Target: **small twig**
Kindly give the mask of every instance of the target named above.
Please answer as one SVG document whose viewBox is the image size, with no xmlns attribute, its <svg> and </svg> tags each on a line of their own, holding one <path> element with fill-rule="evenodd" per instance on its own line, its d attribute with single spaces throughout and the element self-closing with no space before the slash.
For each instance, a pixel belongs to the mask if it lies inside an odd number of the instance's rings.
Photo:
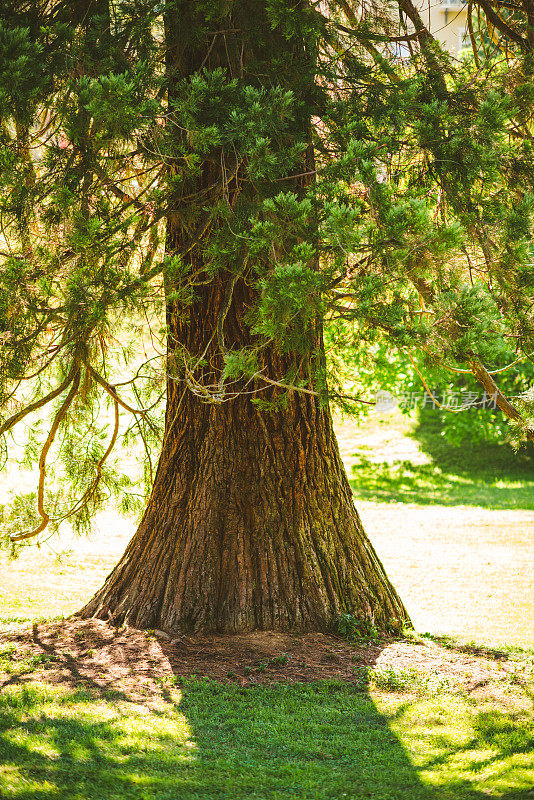
<svg viewBox="0 0 534 800">
<path fill-rule="evenodd" d="M 313 390 L 305 389 L 305 388 L 283 383 L 267 377 L 262 372 L 258 372 L 253 375 L 253 378 L 259 378 L 263 380 L 267 383 L 274 386 L 290 391 L 294 391 L 303 393 L 317 397 L 320 397 L 319 393 Z"/>
<path fill-rule="evenodd" d="M 138 414 L 145 417 L 149 409 L 135 409 L 119 397 L 113 386 L 106 381 L 92 366 L 86 363 L 86 368 L 97 383 L 102 386 L 105 390 L 113 399 L 117 403 L 126 410 L 134 414 Z"/>
<path fill-rule="evenodd" d="M 439 402 L 430 389 L 423 376 L 416 364 L 409 351 L 407 351 L 408 357 L 419 377 L 424 386 L 426 391 L 431 398 L 434 404 L 441 410 L 451 413 L 458 413 L 463 410 L 460 408 L 453 409 L 443 405 Z"/>
</svg>

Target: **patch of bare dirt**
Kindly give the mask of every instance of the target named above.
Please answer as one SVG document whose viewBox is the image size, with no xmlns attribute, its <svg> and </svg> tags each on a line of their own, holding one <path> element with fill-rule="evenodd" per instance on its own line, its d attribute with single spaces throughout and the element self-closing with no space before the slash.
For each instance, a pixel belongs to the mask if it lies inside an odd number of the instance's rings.
<svg viewBox="0 0 534 800">
<path fill-rule="evenodd" d="M 173 638 L 162 632 L 147 632 L 128 627 L 116 628 L 104 621 L 72 619 L 59 622 L 0 630 L 0 651 L 9 652 L 9 672 L 0 673 L 0 688 L 36 680 L 71 688 L 84 687 L 104 692 L 113 692 L 130 701 L 145 702 L 161 694 L 161 689 L 175 677 L 204 677 L 241 685 L 280 682 L 310 682 L 320 680 L 339 680 L 366 689 L 370 669 L 400 674 L 414 671 L 419 675 L 436 677 L 447 684 L 468 692 L 485 692 L 494 697 L 496 688 L 524 684 L 523 668 L 505 654 L 486 651 L 451 649 L 431 641 L 387 640 L 354 645 L 336 637 L 315 633 L 297 635 L 275 632 L 255 632 L 237 635 L 183 636 Z"/>
</svg>

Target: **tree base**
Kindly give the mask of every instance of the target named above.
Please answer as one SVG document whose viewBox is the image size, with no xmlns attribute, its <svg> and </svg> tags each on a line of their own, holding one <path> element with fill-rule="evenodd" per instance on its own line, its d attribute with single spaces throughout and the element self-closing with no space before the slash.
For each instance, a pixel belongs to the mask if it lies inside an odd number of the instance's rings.
<svg viewBox="0 0 534 800">
<path fill-rule="evenodd" d="M 329 413 L 313 396 L 292 394 L 283 410 L 266 413 L 242 398 L 223 405 L 208 407 L 191 395 L 179 406 L 178 396 L 170 396 L 168 419 L 173 419 L 173 408 L 183 420 L 174 422 L 175 435 L 166 437 L 151 497 L 143 519 L 124 555 L 99 592 L 79 614 L 83 617 L 96 617 L 141 628 L 157 628 L 169 632 L 238 632 L 258 630 L 337 631 L 341 615 L 349 614 L 365 628 L 395 633 L 410 619 L 363 530 L 338 451 Z"/>
</svg>

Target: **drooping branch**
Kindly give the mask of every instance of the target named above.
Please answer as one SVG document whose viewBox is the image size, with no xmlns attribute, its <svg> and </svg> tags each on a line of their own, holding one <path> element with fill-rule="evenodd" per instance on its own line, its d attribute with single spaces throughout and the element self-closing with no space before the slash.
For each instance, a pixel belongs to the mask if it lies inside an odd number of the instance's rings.
<svg viewBox="0 0 534 800">
<path fill-rule="evenodd" d="M 90 364 L 86 363 L 87 370 L 94 379 L 113 399 L 117 403 L 126 410 L 135 415 L 147 416 L 146 415 L 149 409 L 137 409 L 131 406 L 118 395 L 114 387 L 105 380 Z"/>
<path fill-rule="evenodd" d="M 95 475 L 92 482 L 83 494 L 77 501 L 74 507 L 60 517 L 53 520 L 55 522 L 62 522 L 77 513 L 86 506 L 91 497 L 95 494 L 102 477 L 102 472 L 104 465 L 114 448 L 118 437 L 120 420 L 119 413 L 119 404 L 115 399 L 114 404 L 114 425 L 113 434 L 106 450 L 96 465 Z"/>
<path fill-rule="evenodd" d="M 476 0 L 476 2 L 482 9 L 488 21 L 503 34 L 509 39 L 520 46 L 524 50 L 528 49 L 529 44 L 527 40 L 510 27 L 496 11 L 488 1 L 489 0 Z"/>
<path fill-rule="evenodd" d="M 44 497 L 46 474 L 46 462 L 49 451 L 55 439 L 58 429 L 79 389 L 80 381 L 80 369 L 78 365 L 72 379 L 72 385 L 68 394 L 59 409 L 55 417 L 44 445 L 41 451 L 39 463 L 38 506 L 38 511 L 41 518 L 41 524 L 31 531 L 10 537 L 12 542 L 30 539 L 36 536 L 46 528 L 50 520 L 50 516 L 46 511 L 44 505 Z"/>
</svg>

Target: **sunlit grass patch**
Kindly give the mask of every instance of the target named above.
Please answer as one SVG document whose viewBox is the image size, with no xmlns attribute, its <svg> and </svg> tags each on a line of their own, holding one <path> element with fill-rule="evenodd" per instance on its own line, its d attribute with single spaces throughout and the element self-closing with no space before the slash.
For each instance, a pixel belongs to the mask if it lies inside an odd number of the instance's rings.
<svg viewBox="0 0 534 800">
<path fill-rule="evenodd" d="M 0 672 L 13 676 L 33 672 L 44 667 L 51 666 L 58 660 L 58 657 L 47 653 L 40 653 L 34 654 L 22 652 L 13 644 L 9 644 L 0 648 Z"/>
<path fill-rule="evenodd" d="M 404 745 L 425 785 L 451 793 L 444 796 L 461 797 L 479 797 L 494 796 L 519 797 L 534 786 L 534 719 L 531 712 L 505 712 L 490 708 L 485 703 L 457 695 L 448 694 L 437 697 L 423 698 L 407 703 L 397 697 L 374 694 L 379 709 L 388 715 L 392 730 Z"/>
<path fill-rule="evenodd" d="M 40 685 L 5 689 L 0 696 L 0 795 L 7 798 L 37 798 L 54 797 L 79 799 L 132 797 L 145 798 L 157 796 L 166 797 L 171 789 L 179 791 L 186 776 L 176 770 L 189 764 L 195 757 L 190 744 L 190 728 L 184 716 L 172 704 L 164 713 L 151 711 L 132 703 L 118 703 L 99 698 L 88 691 L 70 692 Z"/>
<path fill-rule="evenodd" d="M 11 562 L 5 554 L 0 554 L 0 567 L 2 571 L 2 582 L 0 588 L 0 624 L 6 624 L 30 621 L 60 619 L 77 611 L 89 598 L 104 581 L 117 560 L 117 553 L 104 554 L 96 553 L 78 553 L 74 556 L 59 560 L 51 553 L 33 547 L 21 555 L 19 559 Z"/>
<path fill-rule="evenodd" d="M 526 448 L 517 453 L 508 444 L 462 442 L 453 446 L 445 440 L 439 416 L 429 411 L 419 419 L 398 414 L 366 420 L 359 429 L 355 428 L 351 438 L 344 430 L 344 456 L 351 465 L 353 488 L 357 498 L 388 502 L 414 503 L 419 505 L 438 504 L 449 506 L 461 505 L 500 509 L 534 509 L 534 450 Z M 365 443 L 365 436 L 375 442 L 375 448 Z"/>
<path fill-rule="evenodd" d="M 385 692 L 418 692 L 430 695 L 440 694 L 455 688 L 455 684 L 450 679 L 438 674 L 425 672 L 414 668 L 404 669 L 395 669 L 391 667 L 375 667 L 368 671 L 368 679 L 372 687 Z"/>
</svg>

